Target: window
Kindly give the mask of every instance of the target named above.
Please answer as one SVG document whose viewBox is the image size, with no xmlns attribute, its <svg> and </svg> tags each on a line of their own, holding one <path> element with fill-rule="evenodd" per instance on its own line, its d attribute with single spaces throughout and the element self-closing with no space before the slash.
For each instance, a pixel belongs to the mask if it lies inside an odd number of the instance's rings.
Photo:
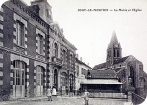
<svg viewBox="0 0 147 105">
<path fill-rule="evenodd" d="M 16 36 L 16 42 L 19 46 L 23 46 L 24 48 L 24 42 L 25 44 L 24 37 L 25 37 L 24 30 L 24 24 L 19 21 L 17 21 L 16 28 L 17 35 Z"/>
<path fill-rule="evenodd" d="M 69 78 L 70 86 L 70 91 L 72 92 L 73 91 L 74 81 L 74 77 L 71 73 Z"/>
<path fill-rule="evenodd" d="M 18 61 L 14 61 L 14 66 L 13 77 L 13 81 L 14 85 L 24 85 L 25 83 L 25 69 L 26 67 L 24 62 Z"/>
<path fill-rule="evenodd" d="M 39 35 L 38 35 L 38 52 L 39 54 L 43 54 L 43 36 Z"/>
<path fill-rule="evenodd" d="M 72 55 L 70 53 L 70 65 L 73 66 L 72 63 Z"/>
<path fill-rule="evenodd" d="M 57 69 L 55 69 L 54 74 L 54 85 L 56 88 L 57 90 L 58 88 L 58 73 Z"/>
<path fill-rule="evenodd" d="M 55 47 L 54 50 L 55 55 L 54 53 L 55 57 L 58 57 L 58 47 L 56 42 L 54 46 Z"/>
<path fill-rule="evenodd" d="M 111 57 L 111 51 L 108 51 L 108 57 Z"/>
<path fill-rule="evenodd" d="M 64 49 L 63 51 L 63 63 L 67 62 L 66 61 L 66 53 Z"/>
<path fill-rule="evenodd" d="M 143 65 L 139 65 L 139 70 L 143 71 L 141 70 L 143 70 Z"/>
<path fill-rule="evenodd" d="M 79 76 L 79 66 L 77 66 L 77 76 Z"/>
<path fill-rule="evenodd" d="M 145 81 L 143 77 L 141 77 L 139 78 L 140 82 L 140 87 L 144 87 L 144 85 Z"/>
<path fill-rule="evenodd" d="M 116 50 L 114 49 L 113 53 L 114 51 L 114 57 L 116 57 Z"/>
<path fill-rule="evenodd" d="M 65 72 L 64 72 L 61 74 L 62 86 L 66 86 L 67 82 L 67 76 Z"/>
<path fill-rule="evenodd" d="M 134 71 L 133 66 L 130 66 L 130 75 L 131 83 L 130 81 L 131 86 L 132 86 L 136 85 L 134 84 L 135 82 L 135 80 L 134 77 L 135 79 L 134 75 Z"/>
<path fill-rule="evenodd" d="M 47 17 L 49 17 L 50 19 L 51 11 L 48 9 L 46 9 L 46 13 Z"/>
<path fill-rule="evenodd" d="M 43 68 L 39 66 L 37 66 L 36 75 L 36 84 L 40 86 L 41 85 L 43 85 Z"/>
<path fill-rule="evenodd" d="M 121 56 L 120 55 L 119 50 L 117 50 L 117 57 Z"/>
<path fill-rule="evenodd" d="M 84 69 L 82 67 L 82 74 L 84 74 Z"/>
<path fill-rule="evenodd" d="M 49 12 L 47 8 L 46 11 L 47 17 L 49 17 Z"/>
</svg>

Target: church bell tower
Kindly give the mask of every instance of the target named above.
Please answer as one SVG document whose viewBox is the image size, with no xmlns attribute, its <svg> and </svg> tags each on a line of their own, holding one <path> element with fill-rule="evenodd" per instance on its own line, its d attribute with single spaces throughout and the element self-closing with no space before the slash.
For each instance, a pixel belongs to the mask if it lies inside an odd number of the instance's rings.
<svg viewBox="0 0 147 105">
<path fill-rule="evenodd" d="M 112 36 L 109 46 L 108 44 L 107 53 L 107 60 L 106 58 L 107 63 L 107 67 L 109 67 L 114 64 L 115 61 L 121 58 L 122 58 L 122 51 L 121 46 L 117 39 L 117 37 L 115 31 L 114 31 L 112 35 Z"/>
</svg>

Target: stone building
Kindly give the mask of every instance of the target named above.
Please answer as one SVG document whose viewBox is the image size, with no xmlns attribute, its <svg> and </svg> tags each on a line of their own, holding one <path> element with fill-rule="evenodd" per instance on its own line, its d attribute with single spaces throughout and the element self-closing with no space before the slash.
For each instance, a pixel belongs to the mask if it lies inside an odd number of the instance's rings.
<svg viewBox="0 0 147 105">
<path fill-rule="evenodd" d="M 66 83 L 68 86 L 74 88 L 75 60 L 75 56 L 76 48 L 68 41 L 64 38 L 62 29 L 60 29 L 58 24 L 53 21 L 51 7 L 47 1 L 48 0 L 36 0 L 32 1 L 30 7 L 21 0 L 9 0 L 2 5 L 0 13 L 0 97 L 4 99 L 29 97 L 42 96 L 46 94 L 46 89 L 50 86 L 55 86 L 58 90 L 61 86 L 64 75 L 64 73 L 67 74 L 68 79 L 72 77 L 72 82 L 68 81 Z M 65 48 L 65 56 L 63 54 Z"/>
<path fill-rule="evenodd" d="M 82 87 L 81 86 L 82 81 L 86 79 L 87 77 L 88 70 L 89 72 L 92 68 L 87 64 L 82 61 L 82 56 L 79 60 L 78 55 L 77 53 L 76 61 L 75 66 L 76 64 L 75 68 L 76 66 L 76 76 L 75 74 L 76 78 L 75 77 L 76 81 L 74 82 L 76 82 L 76 86 L 75 90 L 79 91 L 78 90 Z"/>
<path fill-rule="evenodd" d="M 63 34 L 63 29 L 60 29 L 60 28 L 58 24 L 59 23 L 53 22 L 51 23 L 50 24 L 50 31 L 49 29 L 50 37 L 50 49 L 53 49 L 51 50 L 50 51 L 50 58 L 49 62 L 51 66 L 50 67 L 50 83 L 52 87 L 55 86 L 57 90 L 63 91 L 62 92 L 62 93 L 66 91 L 64 90 L 68 88 L 69 91 L 73 91 L 75 87 L 75 56 L 76 50 L 77 50 L 75 46 L 71 44 L 68 40 L 66 40 Z"/>
</svg>

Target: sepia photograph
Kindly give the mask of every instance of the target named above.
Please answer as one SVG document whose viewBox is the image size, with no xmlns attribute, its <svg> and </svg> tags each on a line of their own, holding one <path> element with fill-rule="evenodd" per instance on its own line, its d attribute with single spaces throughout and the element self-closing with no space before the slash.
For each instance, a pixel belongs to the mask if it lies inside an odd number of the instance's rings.
<svg viewBox="0 0 147 105">
<path fill-rule="evenodd" d="M 4 0 L 0 2 L 0 78 L 0 105 L 147 105 L 146 95 L 147 96 L 147 34 L 147 0 L 61 0 Z"/>
</svg>

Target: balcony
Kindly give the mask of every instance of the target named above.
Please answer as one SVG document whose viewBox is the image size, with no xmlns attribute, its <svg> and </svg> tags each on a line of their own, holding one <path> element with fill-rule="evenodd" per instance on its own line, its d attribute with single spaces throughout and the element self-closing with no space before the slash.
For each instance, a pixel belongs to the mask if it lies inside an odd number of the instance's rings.
<svg viewBox="0 0 147 105">
<path fill-rule="evenodd" d="M 62 60 L 61 59 L 54 56 L 53 58 L 52 56 L 52 64 L 56 66 L 61 68 L 62 66 Z"/>
</svg>

